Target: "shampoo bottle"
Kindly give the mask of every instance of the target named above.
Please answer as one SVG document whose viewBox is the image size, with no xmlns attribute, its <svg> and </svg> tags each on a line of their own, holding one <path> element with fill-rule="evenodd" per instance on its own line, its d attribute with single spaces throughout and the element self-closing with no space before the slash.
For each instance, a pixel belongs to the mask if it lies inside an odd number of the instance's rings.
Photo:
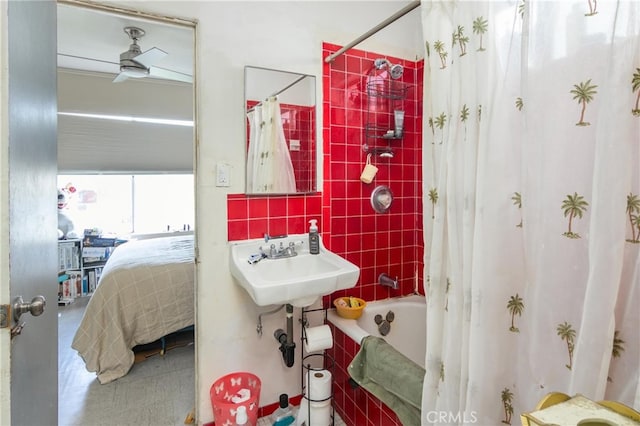
<svg viewBox="0 0 640 426">
<path fill-rule="evenodd" d="M 310 225 L 309 232 L 309 246 L 310 254 L 318 255 L 320 250 L 319 233 L 318 235 L 317 220 L 313 219 L 309 221 Z"/>
</svg>

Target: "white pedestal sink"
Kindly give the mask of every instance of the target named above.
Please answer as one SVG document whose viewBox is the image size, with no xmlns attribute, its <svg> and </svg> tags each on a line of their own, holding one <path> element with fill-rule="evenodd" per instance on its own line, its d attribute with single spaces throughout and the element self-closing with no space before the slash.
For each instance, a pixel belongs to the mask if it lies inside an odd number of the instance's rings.
<svg viewBox="0 0 640 426">
<path fill-rule="evenodd" d="M 296 307 L 305 307 L 314 303 L 319 297 L 330 294 L 335 291 L 355 287 L 361 270 L 357 266 L 334 253 L 327 250 L 320 239 L 320 253 L 316 255 L 309 254 L 308 234 L 298 234 L 281 238 L 273 239 L 266 242 L 262 239 L 245 240 L 230 243 L 230 266 L 231 272 L 237 283 L 247 291 L 257 305 L 262 306 L 277 304 L 290 304 Z M 296 255 L 290 256 L 291 252 L 285 250 L 293 243 Z M 277 255 L 278 251 L 284 254 L 280 257 L 274 258 L 263 257 L 267 255 Z"/>
</svg>

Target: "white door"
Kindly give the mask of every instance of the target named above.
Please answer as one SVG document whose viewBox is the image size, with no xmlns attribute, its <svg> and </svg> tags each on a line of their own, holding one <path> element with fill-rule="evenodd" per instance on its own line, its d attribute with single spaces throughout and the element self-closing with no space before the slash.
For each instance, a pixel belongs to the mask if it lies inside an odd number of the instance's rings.
<svg viewBox="0 0 640 426">
<path fill-rule="evenodd" d="M 57 284 L 57 229 L 56 202 L 57 146 L 56 133 L 57 121 L 56 80 L 56 1 L 9 1 L 0 6 L 7 9 L 6 28 L 2 29 L 8 48 L 8 71 L 1 81 L 8 82 L 7 91 L 2 95 L 3 109 L 8 113 L 3 118 L 3 140 L 1 158 L 8 154 L 8 162 L 3 160 L 3 172 L 2 186 L 3 215 L 8 214 L 1 224 L 4 238 L 8 227 L 8 252 L 2 251 L 2 286 L 4 295 L 9 285 L 10 299 L 9 304 L 13 306 L 18 297 L 23 297 L 26 309 L 33 298 L 40 295 L 47 299 L 44 311 L 38 317 L 27 311 L 14 320 L 16 309 L 12 309 L 9 320 L 15 333 L 22 327 L 19 333 L 10 338 L 9 349 L 5 344 L 9 328 L 2 329 L 1 367 L 5 371 L 7 357 L 10 365 L 10 424 L 16 426 L 56 425 L 57 421 Z M 2 374 L 2 389 L 7 388 L 6 375 Z M 32 308 L 37 315 L 39 306 Z M 2 410 L 8 408 L 3 401 Z M 1 419 L 6 420 L 6 412 Z"/>
</svg>

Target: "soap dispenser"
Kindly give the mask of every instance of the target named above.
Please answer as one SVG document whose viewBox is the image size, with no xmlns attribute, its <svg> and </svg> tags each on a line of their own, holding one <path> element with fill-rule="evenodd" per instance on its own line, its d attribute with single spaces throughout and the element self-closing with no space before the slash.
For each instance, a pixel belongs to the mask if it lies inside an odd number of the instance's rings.
<svg viewBox="0 0 640 426">
<path fill-rule="evenodd" d="M 317 219 L 313 219 L 309 221 L 310 225 L 309 232 L 309 246 L 310 254 L 317 255 L 320 251 L 320 244 L 317 223 Z"/>
</svg>

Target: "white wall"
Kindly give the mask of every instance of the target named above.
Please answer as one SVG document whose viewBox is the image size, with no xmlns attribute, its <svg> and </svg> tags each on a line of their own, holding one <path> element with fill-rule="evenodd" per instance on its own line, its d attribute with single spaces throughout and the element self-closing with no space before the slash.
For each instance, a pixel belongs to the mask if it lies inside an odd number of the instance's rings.
<svg viewBox="0 0 640 426">
<path fill-rule="evenodd" d="M 259 376 L 262 382 L 261 405 L 274 403 L 282 391 L 293 395 L 300 394 L 300 348 L 296 348 L 296 364 L 290 369 L 284 366 L 272 331 L 284 326 L 284 311 L 266 319 L 263 338 L 258 338 L 255 330 L 258 312 L 266 310 L 257 308 L 246 293 L 232 281 L 228 266 L 226 199 L 227 193 L 242 193 L 244 188 L 244 138 L 243 69 L 246 64 L 316 75 L 322 82 L 322 41 L 343 45 L 349 42 L 403 7 L 407 2 L 398 1 L 316 2 L 148 2 L 134 1 L 118 3 L 147 11 L 197 20 L 196 89 L 198 107 L 197 220 L 197 243 L 199 248 L 197 312 L 198 423 L 208 422 L 213 419 L 208 389 L 216 378 L 233 371 L 250 371 Z M 419 8 L 357 47 L 414 60 L 422 54 L 421 29 L 419 25 Z M 232 165 L 231 188 L 215 188 L 215 164 L 222 161 Z M 321 100 L 322 88 L 318 83 L 318 106 Z M 299 342 L 299 330 L 294 339 Z"/>
</svg>

